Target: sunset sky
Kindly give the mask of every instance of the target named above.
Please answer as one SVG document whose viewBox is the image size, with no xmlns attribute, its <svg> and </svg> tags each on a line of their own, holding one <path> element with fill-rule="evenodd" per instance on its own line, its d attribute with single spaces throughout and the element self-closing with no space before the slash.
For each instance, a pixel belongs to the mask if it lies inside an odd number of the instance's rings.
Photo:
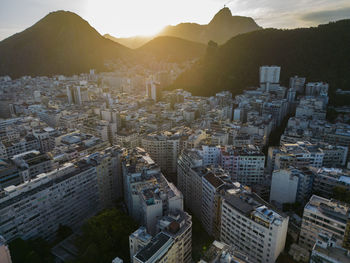
<svg viewBox="0 0 350 263">
<path fill-rule="evenodd" d="M 32 25 L 50 12 L 58 10 L 68 10 L 76 13 L 86 20 L 102 34 L 108 33 L 117 37 L 124 37 L 136 35 L 150 35 L 156 33 L 168 24 L 174 25 L 181 22 L 194 22 L 206 25 L 210 20 L 226 3 L 233 15 L 252 16 L 258 24 L 264 27 L 291 28 L 310 26 L 350 17 L 350 0 L 344 0 L 235 0 L 231 1 L 223 0 L 117 0 L 0 0 L 0 40 L 19 32 Z"/>
</svg>

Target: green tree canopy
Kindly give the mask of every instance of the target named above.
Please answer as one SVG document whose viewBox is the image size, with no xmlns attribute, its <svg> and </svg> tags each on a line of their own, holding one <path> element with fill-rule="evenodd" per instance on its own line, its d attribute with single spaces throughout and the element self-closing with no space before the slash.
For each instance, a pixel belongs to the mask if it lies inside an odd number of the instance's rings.
<svg viewBox="0 0 350 263">
<path fill-rule="evenodd" d="M 128 262 L 130 260 L 129 249 L 129 235 L 138 228 L 138 224 L 131 218 L 120 210 L 116 209 L 102 211 L 99 215 L 93 217 L 86 222 L 82 228 L 83 234 L 76 240 L 76 244 L 79 251 L 79 255 L 76 262 L 93 263 L 110 263 L 115 257 L 119 257 Z"/>
</svg>

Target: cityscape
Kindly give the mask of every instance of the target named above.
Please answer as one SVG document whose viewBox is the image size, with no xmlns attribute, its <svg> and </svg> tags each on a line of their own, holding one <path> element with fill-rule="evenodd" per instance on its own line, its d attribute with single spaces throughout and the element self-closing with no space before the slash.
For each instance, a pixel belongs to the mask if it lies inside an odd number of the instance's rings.
<svg viewBox="0 0 350 263">
<path fill-rule="evenodd" d="M 312 28 L 298 29 L 264 29 L 251 18 L 231 15 L 230 1 L 207 23 L 179 30 L 191 22 L 167 27 L 154 37 L 116 37 L 100 34 L 77 15 L 62 11 L 52 12 L 30 28 L 0 41 L 0 135 L 0 263 L 101 263 L 167 263 L 234 263 L 287 263 L 291 262 L 320 263 L 350 263 L 350 81 L 349 76 L 350 18 Z M 282 50 L 275 50 L 277 59 L 271 58 L 270 49 L 256 50 L 244 41 L 257 41 L 254 45 L 267 45 L 260 37 L 265 34 L 273 42 L 290 35 L 310 38 L 301 43 L 305 51 L 287 51 L 296 47 L 289 45 Z M 94 30 L 83 46 L 74 42 L 75 37 L 61 42 L 51 39 L 46 32 L 75 36 L 90 28 Z M 320 53 L 312 51 L 306 42 L 318 41 L 323 31 L 338 37 L 329 51 L 320 43 Z M 71 32 L 67 23 L 79 23 L 80 19 L 84 22 Z M 90 49 L 89 44 L 96 33 L 99 44 Z M 47 53 L 48 44 L 58 45 Z M 320 67 L 318 58 L 327 61 Z M 40 48 L 45 55 L 39 58 Z"/>
</svg>

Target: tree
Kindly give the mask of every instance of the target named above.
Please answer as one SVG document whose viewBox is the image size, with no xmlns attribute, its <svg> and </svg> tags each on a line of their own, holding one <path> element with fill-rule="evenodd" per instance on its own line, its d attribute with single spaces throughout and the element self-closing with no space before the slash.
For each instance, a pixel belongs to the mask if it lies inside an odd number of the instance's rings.
<svg viewBox="0 0 350 263">
<path fill-rule="evenodd" d="M 76 240 L 76 244 L 79 254 L 75 262 L 98 263 L 110 262 L 117 256 L 121 258 L 125 261 L 129 261 L 130 257 L 129 252 L 129 235 L 137 229 L 138 225 L 134 220 L 120 210 L 113 208 L 115 209 L 105 210 L 98 215 L 91 218 L 83 225 L 82 230 L 83 234 Z"/>
<path fill-rule="evenodd" d="M 344 187 L 343 187 L 338 186 L 333 188 L 333 198 L 340 201 L 350 203 L 350 192 Z"/>
<path fill-rule="evenodd" d="M 51 248 L 48 242 L 40 238 L 32 240 L 24 240 L 19 238 L 12 241 L 9 245 L 12 261 L 14 263 L 49 263 L 54 262 L 53 257 L 50 251 Z"/>
<path fill-rule="evenodd" d="M 70 227 L 63 225 L 60 224 L 58 230 L 57 229 L 56 239 L 54 243 L 55 244 L 57 244 L 62 241 L 73 233 L 72 229 Z"/>
</svg>

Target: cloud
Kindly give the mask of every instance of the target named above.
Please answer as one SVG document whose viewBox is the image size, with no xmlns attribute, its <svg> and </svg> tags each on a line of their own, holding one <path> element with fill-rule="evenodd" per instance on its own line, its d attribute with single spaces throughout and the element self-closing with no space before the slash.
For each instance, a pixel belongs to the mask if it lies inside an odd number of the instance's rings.
<svg viewBox="0 0 350 263">
<path fill-rule="evenodd" d="M 269 0 L 233 0 L 228 5 L 234 14 L 236 11 L 239 15 L 252 16 L 258 23 L 258 24 L 264 27 L 291 28 L 306 27 L 318 25 L 318 24 L 341 19 L 342 18 L 350 17 L 349 7 L 349 0 Z M 225 2 L 225 0 L 212 0 L 215 1 Z"/>
<path fill-rule="evenodd" d="M 300 17 L 301 20 L 309 22 L 319 23 L 323 23 L 331 21 L 334 21 L 347 18 L 350 18 L 350 6 L 348 7 L 344 7 L 336 9 L 328 10 L 324 10 L 313 12 L 302 14 Z"/>
</svg>

